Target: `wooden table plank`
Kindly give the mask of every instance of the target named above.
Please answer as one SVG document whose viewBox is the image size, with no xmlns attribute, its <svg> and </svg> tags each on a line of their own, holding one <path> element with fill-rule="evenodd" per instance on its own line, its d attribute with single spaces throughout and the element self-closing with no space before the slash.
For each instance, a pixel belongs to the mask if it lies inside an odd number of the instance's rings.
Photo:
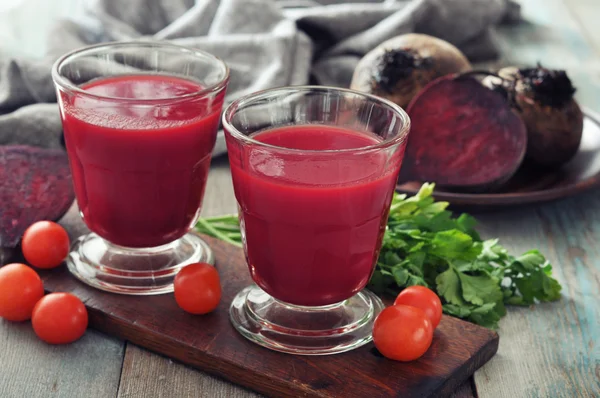
<svg viewBox="0 0 600 398">
<path fill-rule="evenodd" d="M 71 397 L 102 398 L 110 396 L 116 396 L 119 386 L 122 365 L 126 343 L 89 329 L 80 340 L 68 345 L 52 346 L 43 342 L 36 337 L 29 321 L 18 323 L 8 322 L 0 318 L 0 398 L 22 398 Z M 79 217 L 77 206 L 73 205 L 65 217 Z M 69 231 L 73 234 L 79 235 L 82 231 Z"/>
<path fill-rule="evenodd" d="M 207 217 L 219 215 L 237 213 L 237 203 L 235 198 L 227 156 L 221 156 L 212 162 L 202 207 L 202 216 Z"/>
<path fill-rule="evenodd" d="M 597 22 L 600 17 L 600 1 L 596 0 L 577 0 L 568 2 L 567 4 L 576 21 L 578 22 L 580 27 L 584 32 L 588 41 L 593 44 L 597 53 L 600 54 L 600 24 Z M 600 70 L 599 72 L 597 76 L 600 76 Z"/>
<path fill-rule="evenodd" d="M 122 342 L 94 331 L 89 331 L 76 343 L 63 346 L 51 346 L 38 339 L 33 332 L 30 322 L 14 323 L 0 319 L 0 398 L 72 397 L 101 398 L 116 396 L 119 383 L 124 347 Z"/>
<path fill-rule="evenodd" d="M 480 397 L 591 397 L 600 395 L 600 348 L 598 344 L 600 317 L 597 304 L 600 298 L 600 270 L 599 253 L 594 244 L 600 236 L 599 225 L 600 203 L 597 191 L 589 194 L 556 203 L 497 212 L 480 216 L 485 236 L 498 236 L 508 249 L 517 253 L 533 248 L 540 248 L 554 264 L 556 276 L 564 286 L 563 297 L 560 302 L 534 306 L 535 312 L 528 308 L 509 308 L 509 314 L 500 323 L 500 348 L 495 358 L 475 374 L 476 391 Z M 600 54 L 591 41 L 588 31 L 580 25 L 576 10 L 591 10 L 585 0 L 570 1 L 556 0 L 527 0 L 521 2 L 526 23 L 500 29 L 499 41 L 503 54 L 499 64 L 531 65 L 540 60 L 547 67 L 566 69 L 578 89 L 577 98 L 581 105 L 600 110 Z"/>
<path fill-rule="evenodd" d="M 136 398 L 169 397 L 198 397 L 251 398 L 260 396 L 241 387 L 187 367 L 171 360 L 138 347 L 132 344 L 128 344 L 124 360 L 118 397 Z M 205 216 L 219 215 L 237 212 L 237 205 L 235 200 L 227 158 L 223 157 L 214 160 L 210 172 L 203 204 L 202 213 Z"/>
<path fill-rule="evenodd" d="M 526 248 L 546 240 L 544 226 L 554 230 L 553 242 L 553 261 L 565 260 L 565 254 L 559 255 L 556 246 L 575 254 L 572 264 L 580 264 L 567 269 L 570 280 L 569 291 L 579 292 L 580 296 L 577 300 L 569 298 L 567 308 L 556 309 L 553 304 L 541 306 L 531 313 L 528 308 L 514 311 L 502 322 L 500 354 L 477 375 L 480 396 L 559 396 L 552 393 L 551 386 L 572 385 L 576 382 L 589 382 L 590 372 L 598 368 L 597 340 L 593 339 L 585 346 L 585 333 L 589 334 L 589 326 L 586 322 L 578 337 L 563 339 L 566 344 L 558 350 L 550 343 L 544 344 L 535 340 L 545 338 L 547 332 L 537 324 L 546 317 L 561 325 L 560 333 L 568 332 L 573 323 L 577 327 L 577 320 L 571 317 L 560 322 L 553 320 L 567 311 L 569 317 L 581 311 L 583 319 L 598 320 L 596 311 L 586 315 L 584 300 L 590 285 L 598 290 L 597 281 L 580 272 L 587 266 L 598 270 L 598 263 L 592 260 L 597 253 L 586 251 L 583 257 L 577 248 L 581 239 L 589 245 L 598 240 L 598 221 L 585 223 L 586 233 L 563 235 L 564 216 L 559 213 L 566 206 L 588 207 L 587 198 L 568 200 L 566 204 L 548 205 L 538 210 L 525 210 L 484 216 L 485 227 L 490 235 L 496 234 L 510 242 L 510 248 Z M 503 63 L 531 64 L 539 60 L 552 67 L 567 68 L 579 90 L 578 97 L 584 105 L 600 110 L 598 54 L 598 0 L 522 0 L 525 17 L 534 23 L 502 29 L 500 39 L 504 54 Z M 40 374 L 54 374 L 58 382 L 56 395 L 66 396 L 110 396 L 114 393 L 95 385 L 92 389 L 87 381 L 91 374 L 104 381 L 118 362 L 120 367 L 120 356 L 94 369 L 86 369 L 87 364 L 79 358 L 89 356 L 95 359 L 94 352 L 105 351 L 105 336 L 90 331 L 81 342 L 69 347 L 79 347 L 76 354 L 70 353 L 64 355 L 65 361 L 76 364 L 65 368 L 61 361 L 61 373 L 53 373 L 53 367 L 62 358 L 63 348 L 45 346 L 32 335 L 30 327 L 26 324 L 15 325 L 0 321 L 0 397 L 43 396 L 50 395 L 42 386 L 53 385 Z M 185 396 L 185 390 L 201 397 L 202 385 L 207 386 L 206 396 L 226 396 L 220 394 L 230 391 L 223 382 L 202 381 L 198 386 L 191 382 L 209 377 L 178 364 L 170 364 L 167 359 L 145 352 L 143 360 L 139 362 L 138 347 L 126 350 L 132 369 L 142 370 L 148 366 L 155 367 L 144 375 L 124 371 L 122 382 L 131 384 L 121 386 L 120 395 L 135 396 L 178 396 Z M 229 184 L 216 184 L 218 194 L 210 194 L 210 180 L 204 207 L 205 215 L 219 214 L 235 211 L 228 200 L 233 199 Z M 153 393 L 149 395 L 148 382 L 156 376 L 164 375 L 176 379 L 177 383 L 152 383 Z M 545 352 L 535 352 L 535 361 L 529 365 L 519 362 L 533 352 L 526 347 L 530 343 L 537 344 L 536 349 L 545 348 Z M 218 180 L 218 174 L 226 181 L 228 170 L 218 166 L 211 174 L 211 179 Z M 574 376 L 569 376 L 569 366 L 562 372 L 558 359 L 562 361 L 571 361 L 576 371 Z M 90 348 L 80 348 L 88 338 L 94 341 Z M 580 371 L 585 364 L 586 354 L 589 361 L 588 372 Z M 563 350 L 570 345 L 578 352 L 571 354 Z M 536 225 L 530 226 L 518 217 L 524 217 Z M 81 395 L 78 385 L 83 385 L 87 392 Z M 455 395 L 462 398 L 462 392 L 470 390 L 466 387 Z M 239 396 L 252 396 L 240 389 Z M 177 389 L 180 384 L 194 386 Z M 37 366 L 29 366 L 33 357 Z M 597 209 L 595 204 L 586 214 Z M 536 325 L 535 329 L 528 329 L 529 324 Z M 569 227 L 577 229 L 576 224 L 571 223 Z"/>
<path fill-rule="evenodd" d="M 565 4 L 572 4 L 571 1 L 555 0 L 521 0 L 523 17 L 526 21 L 518 25 L 504 26 L 498 30 L 498 43 L 500 47 L 501 57 L 496 64 L 506 65 L 533 66 L 539 61 L 548 68 L 566 69 L 577 90 L 576 97 L 580 103 L 593 109 L 600 111 L 600 54 L 591 43 L 570 10 Z M 578 3 L 582 0 L 576 0 L 572 2 Z"/>
<path fill-rule="evenodd" d="M 518 254 L 532 248 L 539 248 L 553 264 L 555 276 L 564 287 L 562 299 L 558 302 L 536 305 L 531 308 L 509 308 L 509 313 L 500 323 L 500 346 L 497 356 L 474 375 L 479 397 L 597 397 L 600 393 L 600 291 L 600 253 L 597 242 L 600 237 L 600 190 L 591 193 L 557 203 L 480 215 L 484 236 L 498 236 L 510 251 Z"/>
<path fill-rule="evenodd" d="M 473 377 L 471 377 L 460 386 L 457 389 L 451 396 L 450 398 L 472 398 L 476 397 L 475 392 L 475 386 L 474 382 Z"/>
<path fill-rule="evenodd" d="M 118 397 L 149 397 L 185 396 L 204 397 L 217 397 L 250 398 L 261 396 L 243 388 L 190 368 L 128 343 L 123 366 Z M 213 161 L 207 185 L 202 214 L 208 216 L 225 214 L 237 212 L 237 205 L 235 200 L 227 158 L 223 157 Z M 473 398 L 472 379 L 466 382 L 453 394 L 451 398 Z"/>
<path fill-rule="evenodd" d="M 211 398 L 215 397 L 232 398 L 252 398 L 261 396 L 238 386 L 200 372 L 138 347 L 129 343 L 123 364 L 122 381 L 118 397 L 128 398 L 141 397 L 147 398 L 156 397 L 184 397 Z"/>
<path fill-rule="evenodd" d="M 532 19 L 535 23 L 503 29 L 500 37 L 504 55 L 501 63 L 533 64 L 539 60 L 552 67 L 567 68 L 579 90 L 578 97 L 585 104 L 599 110 L 596 87 L 589 88 L 590 73 L 589 64 L 599 62 L 595 53 L 589 49 L 588 44 L 582 37 L 576 22 L 567 18 L 556 23 L 554 18 L 563 5 L 561 1 L 552 1 L 547 10 L 543 8 L 549 4 L 541 4 L 540 0 L 530 0 L 524 3 L 524 13 L 527 18 Z M 226 202 L 228 198 L 232 198 L 231 191 L 227 192 L 229 184 L 214 184 L 218 180 L 217 173 L 224 178 L 225 168 L 217 168 L 213 173 L 205 201 L 204 215 L 221 214 L 235 211 L 235 204 L 228 208 Z M 168 367 L 168 361 L 154 354 L 146 353 L 146 360 L 138 367 L 151 369 Z M 497 384 L 501 388 L 486 396 L 519 396 L 522 392 L 520 383 L 508 394 L 502 395 L 503 384 Z M 455 393 L 456 397 L 472 396 L 471 386 L 467 383 Z M 143 351 L 139 349 L 129 349 L 127 355 L 139 357 Z M 168 392 L 171 387 L 162 388 L 158 386 L 156 397 Z M 482 397 L 491 392 L 486 384 L 482 384 Z M 145 377 L 135 381 L 141 387 L 149 380 Z M 124 367 L 123 379 L 126 384 L 130 378 Z M 184 393 L 189 390 L 189 384 L 177 391 Z M 220 384 L 214 384 L 214 393 L 220 392 Z M 180 364 L 178 372 L 190 371 Z M 200 379 L 204 380 L 211 376 L 201 375 Z M 589 66 L 583 67 L 581 61 L 587 62 Z M 509 366 L 514 370 L 514 364 L 509 360 Z M 536 18 L 530 18 L 531 13 L 536 13 Z M 485 372 L 484 377 L 490 381 L 489 375 Z M 152 375 L 154 371 L 148 371 L 146 375 Z M 512 376 L 505 379 L 512 382 Z M 217 187 L 211 189 L 211 183 Z M 513 350 L 511 354 L 520 354 Z M 549 35 L 542 33 L 555 32 Z M 508 350 L 513 347 L 509 343 Z M 191 374 L 201 374 L 191 371 Z M 505 335 L 502 341 L 507 340 Z M 540 5 L 542 10 L 539 14 Z"/>
</svg>

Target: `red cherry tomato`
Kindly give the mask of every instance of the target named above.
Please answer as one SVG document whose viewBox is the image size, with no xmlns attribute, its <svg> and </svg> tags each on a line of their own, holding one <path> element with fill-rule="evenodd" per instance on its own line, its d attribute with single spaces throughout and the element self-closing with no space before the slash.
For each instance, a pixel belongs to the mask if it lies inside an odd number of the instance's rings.
<svg viewBox="0 0 600 398">
<path fill-rule="evenodd" d="M 410 286 L 403 290 L 397 297 L 394 303 L 394 306 L 398 304 L 411 306 L 419 308 L 424 311 L 430 320 L 434 329 L 437 328 L 442 316 L 442 304 L 437 294 L 431 290 L 423 286 Z"/>
<path fill-rule="evenodd" d="M 80 299 L 69 293 L 53 293 L 45 296 L 38 302 L 33 311 L 32 320 L 32 325 L 37 336 L 42 340 L 50 344 L 64 344 L 73 342 L 79 339 L 85 332 L 88 325 L 88 314 L 84 305 Z"/>
<path fill-rule="evenodd" d="M 375 320 L 373 332 L 373 340 L 376 347 L 382 355 L 390 359 L 401 361 L 412 361 L 422 356 L 428 349 L 432 343 L 433 333 L 433 328 L 429 319 L 421 309 L 403 305 L 394 305 L 383 310 Z"/>
<path fill-rule="evenodd" d="M 25 258 L 30 264 L 39 268 L 48 269 L 56 267 L 61 264 L 68 254 L 70 244 L 68 235 L 66 231 L 63 227 L 56 223 L 48 221 L 40 221 L 31 225 L 25 232 L 22 239 L 22 251 Z"/>
<path fill-rule="evenodd" d="M 31 268 L 23 264 L 17 263 L 9 264 L 0 268 L 0 317 L 10 321 L 22 321 L 30 319 L 34 307 L 44 294 L 43 284 L 37 273 Z"/>
<path fill-rule="evenodd" d="M 174 293 L 175 299 L 180 308 L 187 312 L 194 314 L 205 314 L 214 310 L 219 303 L 221 296 L 221 292 L 220 279 L 217 270 L 211 265 L 204 263 L 194 263 L 183 268 L 176 276 L 174 282 Z"/>
</svg>

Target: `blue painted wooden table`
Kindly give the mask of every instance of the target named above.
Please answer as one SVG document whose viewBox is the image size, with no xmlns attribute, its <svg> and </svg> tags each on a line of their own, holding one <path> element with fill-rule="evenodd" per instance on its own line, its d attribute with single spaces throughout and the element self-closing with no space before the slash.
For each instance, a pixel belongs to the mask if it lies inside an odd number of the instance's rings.
<svg viewBox="0 0 600 398">
<path fill-rule="evenodd" d="M 500 324 L 500 347 L 497 355 L 455 393 L 455 397 L 509 398 L 528 397 L 600 397 L 600 189 L 586 194 L 549 204 L 504 210 L 479 215 L 481 230 L 486 237 L 498 236 L 509 250 L 516 253 L 538 247 L 553 263 L 556 276 L 564 287 L 562 300 L 528 308 L 512 308 Z M 14 325 L 0 320 L 0 398 L 41 397 L 254 397 L 253 393 L 181 365 L 130 344 L 90 331 L 77 343 L 64 347 L 50 347 L 37 340 L 28 324 Z M 600 112 L 600 0 L 522 0 L 525 23 L 500 29 L 498 37 L 503 56 L 496 64 L 534 64 L 541 60 L 547 67 L 566 68 L 578 89 L 577 98 L 585 106 Z M 35 55 L 43 52 L 44 33 L 51 15 L 67 15 L 80 6 L 79 0 L 0 0 L 0 42 L 8 43 L 23 53 Z M 211 170 L 203 215 L 230 213 L 236 210 L 228 166 L 225 161 L 216 161 Z M 24 11 L 8 11 L 11 2 L 24 2 L 32 4 Z M 32 24 L 32 18 L 37 29 L 24 28 Z"/>
<path fill-rule="evenodd" d="M 554 265 L 554 271 L 563 288 L 563 297 L 560 302 L 510 310 L 509 315 L 501 322 L 499 351 L 495 358 L 478 372 L 474 379 L 480 397 L 600 397 L 600 190 L 595 190 L 586 194 L 554 203 L 504 211 L 479 217 L 485 234 L 489 236 L 499 236 L 506 246 L 516 252 L 536 247 L 543 251 Z M 578 90 L 576 97 L 580 103 L 594 110 L 600 109 L 600 0 L 528 0 L 522 2 L 524 16 L 528 23 L 501 30 L 502 64 L 534 64 L 541 60 L 545 66 L 566 69 Z"/>
</svg>

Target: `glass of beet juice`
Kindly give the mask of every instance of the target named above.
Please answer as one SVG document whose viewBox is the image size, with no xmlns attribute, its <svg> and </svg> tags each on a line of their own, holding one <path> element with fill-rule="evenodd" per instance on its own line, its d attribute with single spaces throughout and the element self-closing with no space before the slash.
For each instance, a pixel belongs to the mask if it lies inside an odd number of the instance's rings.
<svg viewBox="0 0 600 398">
<path fill-rule="evenodd" d="M 256 284 L 242 290 L 235 298 L 230 309 L 231 322 L 245 337 L 274 350 L 299 354 L 331 354 L 353 349 L 370 341 L 373 321 L 383 307 L 381 300 L 364 288 L 371 277 L 380 249 L 410 126 L 408 115 L 398 106 L 381 98 L 348 90 L 323 87 L 284 87 L 256 93 L 235 101 L 224 111 L 223 120 L 236 198 L 238 202 L 243 244 L 251 276 Z"/>
<path fill-rule="evenodd" d="M 187 233 L 198 219 L 230 70 L 221 60 L 205 52 L 164 43 L 148 42 L 121 42 L 88 47 L 66 54 L 53 65 L 52 76 L 55 83 L 67 150 L 80 214 L 91 231 L 75 242 L 67 260 L 68 269 L 82 281 L 98 288 L 116 293 L 145 295 L 165 293 L 173 290 L 173 278 L 184 265 L 198 261 L 213 262 L 211 249 L 196 235 Z"/>
</svg>

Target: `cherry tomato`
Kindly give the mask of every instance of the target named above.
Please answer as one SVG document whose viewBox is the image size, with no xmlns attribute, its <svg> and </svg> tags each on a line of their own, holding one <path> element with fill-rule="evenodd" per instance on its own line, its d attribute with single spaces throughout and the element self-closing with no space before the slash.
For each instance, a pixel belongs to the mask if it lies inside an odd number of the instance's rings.
<svg viewBox="0 0 600 398">
<path fill-rule="evenodd" d="M 422 356 L 428 349 L 432 343 L 433 333 L 433 328 L 429 319 L 421 309 L 414 307 L 403 305 L 394 305 L 385 309 L 380 313 L 375 321 L 373 331 L 373 340 L 376 347 L 382 355 L 390 359 L 401 361 L 412 361 Z"/>
<path fill-rule="evenodd" d="M 69 293 L 53 293 L 45 296 L 37 303 L 33 311 L 32 318 L 32 326 L 37 336 L 42 340 L 50 344 L 64 344 L 73 342 L 79 339 L 85 332 L 88 325 L 88 313 L 82 301 L 77 297 Z"/>
<path fill-rule="evenodd" d="M 434 329 L 437 328 L 442 316 L 442 304 L 437 294 L 431 290 L 423 286 L 410 286 L 403 290 L 397 297 L 394 303 L 394 306 L 398 304 L 411 306 L 419 308 L 424 311 L 430 320 Z"/>
<path fill-rule="evenodd" d="M 174 282 L 174 293 L 175 299 L 180 308 L 187 312 L 194 314 L 205 314 L 214 310 L 219 303 L 221 296 L 221 292 L 220 279 L 218 273 L 214 267 L 205 263 L 194 263 L 183 268 L 176 276 Z"/>
<path fill-rule="evenodd" d="M 9 264 L 0 268 L 0 317 L 10 321 L 22 321 L 30 319 L 34 307 L 38 301 L 44 294 L 43 284 L 37 273 L 31 268 L 23 264 L 17 263 Z"/>
<path fill-rule="evenodd" d="M 70 244 L 68 235 L 64 228 L 56 223 L 48 221 L 40 221 L 31 225 L 25 232 L 22 239 L 22 251 L 25 258 L 30 264 L 39 268 L 47 269 L 56 267 L 61 264 L 68 254 Z"/>
</svg>

